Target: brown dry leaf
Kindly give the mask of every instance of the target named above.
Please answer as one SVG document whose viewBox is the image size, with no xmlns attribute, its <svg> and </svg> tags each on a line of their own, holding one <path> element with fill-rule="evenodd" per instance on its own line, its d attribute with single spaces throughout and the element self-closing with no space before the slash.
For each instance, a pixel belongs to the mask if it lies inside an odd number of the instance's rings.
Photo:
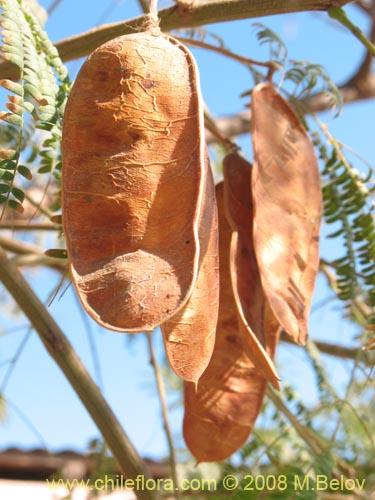
<svg viewBox="0 0 375 500">
<path fill-rule="evenodd" d="M 200 258 L 198 274 L 191 296 L 185 305 L 177 314 L 161 326 L 168 360 L 175 373 L 185 380 L 196 383 L 210 361 L 215 341 L 215 334 L 218 315 L 219 297 L 218 229 L 217 213 L 215 197 L 215 189 L 208 154 L 206 154 L 205 174 L 206 184 L 203 189 L 204 197 L 199 222 L 199 232 Z"/>
<path fill-rule="evenodd" d="M 266 378 L 275 388 L 280 389 L 279 378 L 271 358 L 275 352 L 278 324 L 263 291 L 254 250 L 253 239 L 253 210 L 250 183 L 252 165 L 236 153 L 231 153 L 224 158 L 223 164 L 225 211 L 227 219 L 233 231 L 230 248 L 230 260 L 231 278 L 234 297 L 238 310 L 240 325 L 244 338 L 244 346 L 249 357 Z"/>
<path fill-rule="evenodd" d="M 322 210 L 322 201 L 318 165 L 313 146 L 303 126 L 291 106 L 278 94 L 270 82 L 256 85 L 252 93 L 252 130 L 254 153 L 254 161 L 252 179 L 252 189 L 255 212 L 254 223 L 254 245 L 264 291 L 279 323 L 296 342 L 302 344 L 306 343 L 308 318 L 319 262 L 319 235 Z"/>
<path fill-rule="evenodd" d="M 73 282 L 85 309 L 100 324 L 112 330 L 133 332 L 150 331 L 178 312 L 188 300 L 197 277 L 199 258 L 198 221 L 203 199 L 205 145 L 202 102 L 196 65 L 190 52 L 172 37 L 154 31 L 123 36 L 106 43 L 94 51 L 82 67 L 72 91 L 65 112 L 62 143 L 63 165 L 62 203 L 64 228 Z"/>
<path fill-rule="evenodd" d="M 198 462 L 225 460 L 242 446 L 248 438 L 260 410 L 267 382 L 247 356 L 243 345 L 243 341 L 231 284 L 229 255 L 232 232 L 224 214 L 223 184 L 216 185 L 216 191 L 219 219 L 220 290 L 219 315 L 217 327 L 215 347 L 210 363 L 200 379 L 197 389 L 194 383 L 185 383 L 185 412 L 183 426 L 184 439 L 189 449 Z"/>
</svg>

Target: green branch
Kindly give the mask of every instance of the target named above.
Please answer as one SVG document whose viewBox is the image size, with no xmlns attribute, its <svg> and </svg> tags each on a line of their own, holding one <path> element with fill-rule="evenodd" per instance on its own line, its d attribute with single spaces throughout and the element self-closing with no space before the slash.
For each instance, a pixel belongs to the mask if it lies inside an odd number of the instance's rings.
<svg viewBox="0 0 375 500">
<path fill-rule="evenodd" d="M 334 6 L 328 9 L 328 14 L 331 18 L 335 19 L 339 22 L 351 32 L 368 50 L 371 55 L 375 58 L 375 46 L 371 43 L 360 29 L 360 28 L 351 22 L 346 13 L 342 8 Z"/>
<path fill-rule="evenodd" d="M 163 31 L 170 31 L 176 29 L 194 27 L 215 23 L 273 15 L 309 11 L 325 11 L 331 8 L 347 4 L 351 0 L 220 0 L 203 2 L 194 7 L 189 14 L 181 14 L 177 5 L 159 11 L 160 26 Z M 62 60 L 67 61 L 86 56 L 103 43 L 118 36 L 136 32 L 147 23 L 148 15 L 143 15 L 129 20 L 105 25 L 58 42 L 55 45 Z M 9 79 L 16 78 L 18 74 L 18 69 L 8 62 L 0 63 L 0 77 Z"/>
<path fill-rule="evenodd" d="M 142 474 L 146 479 L 150 477 L 146 466 L 140 457 L 109 406 L 70 343 L 42 303 L 13 263 L 9 260 L 4 250 L 0 246 L 0 279 L 33 326 L 50 355 L 58 365 L 70 383 L 99 429 L 126 477 L 133 479 Z M 156 496 L 154 491 L 137 491 L 137 495 L 140 500 L 154 500 Z"/>
</svg>

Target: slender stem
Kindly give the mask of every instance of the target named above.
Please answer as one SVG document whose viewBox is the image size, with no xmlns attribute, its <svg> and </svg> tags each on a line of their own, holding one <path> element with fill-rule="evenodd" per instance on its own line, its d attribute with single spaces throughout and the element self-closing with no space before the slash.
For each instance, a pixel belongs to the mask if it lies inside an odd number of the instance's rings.
<svg viewBox="0 0 375 500">
<path fill-rule="evenodd" d="M 38 265 L 42 264 L 51 267 L 60 271 L 67 271 L 67 264 L 64 260 L 46 257 L 39 247 L 17 240 L 7 238 L 0 236 L 0 244 L 4 249 L 20 255 L 27 255 L 29 260 L 16 261 L 17 265 Z M 366 350 L 362 347 L 347 347 L 335 344 L 317 340 L 313 340 L 314 344 L 322 353 L 345 359 L 357 359 L 360 354 L 362 362 L 369 367 L 373 364 L 372 357 L 364 351 L 361 356 L 361 352 Z M 331 288 L 335 289 L 336 285 L 336 278 L 325 266 L 325 261 L 321 258 L 322 270 L 329 280 Z M 294 345 L 295 347 L 300 348 L 301 346 L 294 343 L 283 331 L 281 340 Z M 362 315 L 370 314 L 368 310 L 363 310 L 366 304 L 361 304 L 358 298 L 355 303 L 358 307 L 361 306 Z M 34 260 L 30 260 L 32 256 Z"/>
<path fill-rule="evenodd" d="M 359 359 L 364 365 L 369 366 L 373 366 L 374 362 L 372 356 L 365 352 L 362 346 L 356 347 L 347 347 L 327 342 L 316 340 L 310 340 L 322 354 L 326 354 L 335 357 L 343 359 L 351 360 L 355 361 Z M 281 341 L 295 346 L 300 348 L 302 347 L 292 341 L 285 332 L 282 332 Z"/>
<path fill-rule="evenodd" d="M 206 130 L 210 132 L 212 136 L 216 138 L 217 142 L 221 143 L 227 152 L 233 151 L 237 151 L 239 149 L 237 145 L 223 135 L 220 130 L 217 126 L 215 121 L 210 114 L 206 108 L 204 114 L 204 122 Z"/>
<path fill-rule="evenodd" d="M 0 229 L 7 229 L 25 231 L 32 231 L 34 230 L 39 231 L 43 230 L 50 231 L 50 230 L 57 231 L 61 231 L 61 226 L 57 224 L 47 223 L 49 222 L 43 223 L 28 223 L 16 221 L 10 221 L 8 222 L 2 222 L 0 225 Z"/>
<path fill-rule="evenodd" d="M 364 351 L 368 351 L 373 350 L 375 349 L 375 338 L 374 338 L 370 340 L 367 345 L 366 345 L 362 348 Z"/>
<path fill-rule="evenodd" d="M 168 444 L 172 479 L 175 485 L 178 485 L 178 479 L 176 461 L 175 453 L 171 429 L 169 423 L 168 412 L 166 398 L 166 393 L 162 375 L 159 365 L 156 358 L 152 338 L 152 333 L 146 334 L 150 357 L 150 362 L 153 368 L 159 397 L 162 411 L 163 423 Z M 178 490 L 176 490 L 176 499 L 180 498 Z"/>
<path fill-rule="evenodd" d="M 52 258 L 45 255 L 43 251 L 39 247 L 17 240 L 4 237 L 0 235 L 0 245 L 6 250 L 16 254 L 18 256 L 12 259 L 18 266 L 21 265 L 33 266 L 40 265 L 45 265 L 61 272 L 67 272 L 67 263 L 61 259 Z"/>
<path fill-rule="evenodd" d="M 374 58 L 375 56 L 375 46 L 371 42 L 364 34 L 359 27 L 352 23 L 350 19 L 347 16 L 346 12 L 342 8 L 335 6 L 328 9 L 328 15 L 332 18 L 336 19 L 339 22 L 351 32 L 367 49 Z"/>
<path fill-rule="evenodd" d="M 174 35 L 174 37 L 183 43 L 193 46 L 209 50 L 220 54 L 247 65 L 256 65 L 269 68 L 274 66 L 274 63 L 272 61 L 266 62 L 256 60 L 239 55 L 222 47 L 217 46 L 201 41 L 179 36 Z"/>
<path fill-rule="evenodd" d="M 27 344 L 27 343 L 31 336 L 32 329 L 30 327 L 22 339 L 14 355 L 10 361 L 0 387 L 0 394 L 4 394 L 7 386 L 16 366 L 18 360 Z"/>
<path fill-rule="evenodd" d="M 318 443 L 315 434 L 309 429 L 301 424 L 295 416 L 288 408 L 284 403 L 281 398 L 271 387 L 267 387 L 267 395 L 271 400 L 278 410 L 284 415 L 294 428 L 303 440 L 311 449 L 315 456 L 321 454 L 321 448 Z"/>
<path fill-rule="evenodd" d="M 281 398 L 271 387 L 267 387 L 266 393 L 278 410 L 283 414 L 303 440 L 310 448 L 315 456 L 319 456 L 327 450 L 327 444 L 313 430 L 300 423 L 298 419 L 288 408 L 284 403 Z M 350 464 L 336 455 L 333 456 L 340 469 L 350 476 L 353 474 L 353 470 Z M 335 468 L 332 472 L 339 475 L 339 471 Z M 364 498 L 361 494 L 360 498 Z M 356 493 L 359 493 L 356 488 Z"/>
<path fill-rule="evenodd" d="M 67 338 L 49 313 L 45 306 L 36 295 L 28 283 L 12 262 L 8 258 L 4 250 L 0 247 L 0 279 L 20 308 L 28 318 L 51 356 L 63 372 L 99 429 L 126 477 L 134 479 L 138 476 L 144 476 L 146 481 L 150 476 L 147 467 L 135 449 L 113 412 L 104 398 Z M 157 496 L 157 492 L 146 490 L 137 492 L 138 498 L 142 500 L 154 500 Z"/>
<path fill-rule="evenodd" d="M 101 367 L 100 358 L 93 330 L 88 318 L 89 318 L 82 306 L 78 298 L 77 294 L 74 294 L 74 298 L 83 323 L 88 342 L 92 360 L 94 373 L 96 382 L 100 389 L 104 395 L 104 384 Z"/>
<path fill-rule="evenodd" d="M 371 313 L 370 307 L 363 301 L 359 297 L 355 297 L 351 302 L 351 306 L 352 310 L 356 312 L 356 316 L 360 318 L 361 324 L 366 325 L 367 319 Z M 337 278 L 336 274 L 332 272 L 329 267 L 321 263 L 319 268 L 326 278 L 331 289 L 337 294 L 338 290 Z"/>
<path fill-rule="evenodd" d="M 58 6 L 62 1 L 63 0 L 54 0 L 54 1 L 50 6 L 47 11 L 49 16 L 50 15 L 53 13 L 53 12 Z"/>
<path fill-rule="evenodd" d="M 42 195 L 42 199 L 40 201 L 36 201 L 35 199 L 26 192 L 24 192 L 24 195 L 27 200 L 36 208 L 35 213 L 36 214 L 39 212 L 45 214 L 49 219 L 55 214 L 42 205 L 43 202 L 47 194 L 45 189 Z M 48 188 L 48 183 L 47 186 Z"/>
<path fill-rule="evenodd" d="M 39 441 L 41 448 L 48 452 L 49 452 L 47 444 L 44 439 L 42 434 L 33 423 L 25 413 L 10 399 L 6 398 L 5 400 L 7 405 L 11 408 L 31 431 Z"/>
<path fill-rule="evenodd" d="M 144 13 L 148 12 L 149 8 L 149 4 L 147 0 L 138 0 L 138 2 L 142 12 Z"/>
<path fill-rule="evenodd" d="M 183 28 L 194 27 L 221 22 L 297 12 L 314 11 L 325 11 L 334 6 L 343 6 L 352 0 L 224 0 L 216 0 L 207 2 L 199 2 L 187 15 L 182 15 L 176 6 L 169 7 L 159 11 L 158 16 L 160 20 L 160 30 L 167 31 Z M 149 15 L 143 15 L 132 19 L 102 26 L 61 41 L 55 44 L 63 61 L 67 61 L 86 56 L 100 45 L 118 36 L 135 32 L 149 22 Z M 1 78 L 17 78 L 19 71 L 16 66 L 8 62 L 2 62 L 0 66 L 0 72 Z"/>
<path fill-rule="evenodd" d="M 42 250 L 38 246 L 34 245 L 18 240 L 5 237 L 0 235 L 0 246 L 7 250 L 17 254 L 26 255 L 30 254 L 43 255 Z"/>
<path fill-rule="evenodd" d="M 150 14 L 156 17 L 157 17 L 158 13 L 157 4 L 158 6 L 158 0 L 150 0 L 149 11 Z"/>
<path fill-rule="evenodd" d="M 30 255 L 22 255 L 16 256 L 12 258 L 12 262 L 18 267 L 29 267 L 46 266 L 50 268 L 65 274 L 68 272 L 68 268 L 67 264 L 66 259 L 60 259 L 49 257 L 45 255 L 29 254 Z"/>
</svg>

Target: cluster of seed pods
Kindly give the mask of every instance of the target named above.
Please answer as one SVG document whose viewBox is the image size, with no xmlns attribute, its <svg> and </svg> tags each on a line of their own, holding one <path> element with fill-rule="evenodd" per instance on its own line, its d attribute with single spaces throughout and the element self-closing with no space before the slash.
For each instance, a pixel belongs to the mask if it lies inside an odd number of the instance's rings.
<svg viewBox="0 0 375 500">
<path fill-rule="evenodd" d="M 318 264 L 318 247 L 321 201 L 318 166 L 312 145 L 296 114 L 270 83 L 256 85 L 252 95 L 252 132 L 254 151 L 253 166 L 236 153 L 228 154 L 223 163 L 224 181 L 215 188 L 204 135 L 203 104 L 197 67 L 192 54 L 176 39 L 152 28 L 145 32 L 120 37 L 102 45 L 91 54 L 80 70 L 66 107 L 62 143 L 63 167 L 62 197 L 63 223 L 72 280 L 84 308 L 102 327 L 121 332 L 150 332 L 160 325 L 168 359 L 174 372 L 185 380 L 185 400 L 184 435 L 187 446 L 198 461 L 218 461 L 227 458 L 247 440 L 260 409 L 267 382 L 279 389 L 279 380 L 273 361 L 281 327 L 296 341 L 302 344 L 306 341 L 308 316 Z"/>
</svg>

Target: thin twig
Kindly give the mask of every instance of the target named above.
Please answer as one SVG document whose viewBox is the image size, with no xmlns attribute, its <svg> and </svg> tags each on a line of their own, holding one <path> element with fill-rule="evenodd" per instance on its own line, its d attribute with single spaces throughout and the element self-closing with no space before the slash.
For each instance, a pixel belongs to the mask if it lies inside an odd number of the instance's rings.
<svg viewBox="0 0 375 500">
<path fill-rule="evenodd" d="M 50 219 L 54 214 L 47 208 L 43 206 L 42 205 L 43 202 L 47 194 L 47 191 L 48 183 L 43 193 L 42 199 L 40 201 L 36 201 L 26 190 L 24 193 L 25 199 L 29 201 L 36 209 L 35 213 L 33 217 L 39 212 L 44 214 L 45 215 Z"/>
<path fill-rule="evenodd" d="M 95 379 L 97 384 L 100 388 L 104 395 L 104 384 L 102 374 L 100 359 L 96 342 L 94 337 L 94 333 L 88 316 L 85 312 L 80 302 L 76 293 L 73 293 L 74 298 L 83 324 L 88 341 L 92 359 L 94 371 Z"/>
<path fill-rule="evenodd" d="M 34 245 L 18 240 L 5 237 L 0 235 L 0 246 L 7 250 L 17 254 L 24 255 L 32 254 L 41 255 L 43 254 L 42 250 L 38 246 Z"/>
<path fill-rule="evenodd" d="M 292 413 L 284 403 L 279 395 L 271 387 L 267 387 L 267 395 L 271 400 L 279 411 L 283 414 L 292 425 L 296 431 L 307 445 L 309 446 L 315 456 L 319 456 L 326 451 L 327 447 L 326 443 L 311 429 L 301 424 L 297 417 Z M 344 473 L 350 476 L 354 473 L 353 468 L 347 462 L 336 455 L 333 456 L 337 464 Z M 356 487 L 355 492 L 360 498 L 364 498 L 363 492 L 359 491 Z M 338 470 L 335 467 L 332 472 L 335 475 L 340 475 Z"/>
<path fill-rule="evenodd" d="M 0 236 L 0 246 L 9 251 L 21 255 L 26 255 L 28 260 L 20 261 L 16 261 L 18 265 L 33 265 L 42 264 L 60 271 L 67 271 L 67 263 L 65 260 L 46 257 L 38 247 L 21 241 Z M 332 356 L 341 358 L 354 360 L 360 356 L 361 361 L 368 366 L 374 365 L 370 352 L 363 352 L 362 347 L 347 347 L 314 339 L 313 341 L 317 348 L 323 353 Z M 329 280 L 330 285 L 335 291 L 336 281 L 335 276 L 326 267 L 322 267 L 321 270 Z M 300 349 L 301 346 L 295 343 L 283 332 L 281 339 L 284 342 L 292 344 Z M 358 304 L 363 314 L 365 304 Z M 320 261 L 324 266 L 324 260 Z M 359 303 L 359 299 L 356 299 L 356 303 Z M 39 260 L 35 260 L 38 256 Z"/>
<path fill-rule="evenodd" d="M 149 9 L 149 13 L 155 17 L 157 18 L 158 14 L 158 10 L 157 6 L 158 4 L 158 0 L 150 0 Z"/>
<path fill-rule="evenodd" d="M 321 454 L 321 449 L 319 445 L 316 440 L 314 433 L 299 422 L 299 421 L 283 402 L 281 397 L 277 395 L 275 391 L 271 387 L 267 387 L 266 393 L 268 397 L 273 403 L 280 412 L 284 415 L 294 428 L 303 440 L 311 449 L 315 456 Z"/>
<path fill-rule="evenodd" d="M 5 400 L 8 406 L 13 409 L 13 410 L 37 438 L 39 440 L 41 448 L 47 452 L 48 454 L 49 452 L 48 447 L 41 433 L 36 427 L 30 419 L 13 401 L 6 398 Z"/>
<path fill-rule="evenodd" d="M 141 474 L 147 480 L 150 476 L 146 465 L 138 454 L 132 443 L 121 426 L 116 417 L 70 343 L 51 315 L 13 263 L 8 259 L 4 250 L 0 247 L 0 279 L 20 308 L 28 318 L 51 356 L 63 372 L 99 429 L 126 477 L 134 479 Z M 158 495 L 157 491 L 141 490 L 137 492 L 139 500 L 154 500 Z"/>
<path fill-rule="evenodd" d="M 61 259 L 52 258 L 45 255 L 43 251 L 38 247 L 21 241 L 0 236 L 0 245 L 4 249 L 15 254 L 20 257 L 13 258 L 13 261 L 19 266 L 23 265 L 30 266 L 44 265 L 61 272 L 67 272 L 67 262 Z"/>
<path fill-rule="evenodd" d="M 355 360 L 359 359 L 364 365 L 369 366 L 373 366 L 374 360 L 370 353 L 363 351 L 362 346 L 357 347 L 347 347 L 335 344 L 317 340 L 310 340 L 317 348 L 321 353 L 340 358 L 342 359 Z M 282 332 L 281 341 L 288 343 L 300 348 L 304 347 L 297 344 L 291 340 L 285 332 Z"/>
<path fill-rule="evenodd" d="M 375 57 L 375 46 L 364 34 L 359 27 L 352 23 L 348 17 L 346 13 L 342 8 L 335 6 L 328 8 L 328 15 L 335 19 L 348 29 L 367 49 L 372 56 Z"/>
<path fill-rule="evenodd" d="M 138 0 L 138 2 L 140 6 L 141 10 L 143 13 L 147 13 L 149 9 L 149 2 L 146 0 Z"/>
<path fill-rule="evenodd" d="M 12 258 L 12 262 L 18 267 L 34 267 L 45 266 L 58 271 L 61 273 L 66 273 L 68 270 L 67 261 L 63 259 L 59 259 L 50 257 L 42 254 L 40 255 L 32 254 L 27 255 L 22 255 Z"/>
<path fill-rule="evenodd" d="M 17 230 L 22 231 L 61 231 L 61 226 L 57 224 L 47 223 L 49 222 L 43 223 L 27 223 L 15 221 L 10 221 L 8 222 L 2 222 L 0 225 L 0 230 L 5 229 Z"/>
<path fill-rule="evenodd" d="M 47 11 L 49 16 L 53 13 L 53 12 L 63 0 L 54 0 L 54 1 L 48 9 Z"/>
<path fill-rule="evenodd" d="M 95 26 L 98 26 L 104 23 L 108 18 L 113 10 L 114 10 L 118 3 L 117 0 L 112 0 L 112 1 L 100 16 L 97 21 L 96 20 Z"/>
<path fill-rule="evenodd" d="M 213 137 L 215 137 L 217 142 L 222 144 L 227 152 L 236 151 L 239 149 L 237 145 L 229 139 L 222 134 L 215 121 L 211 116 L 206 106 L 205 108 L 204 113 L 204 122 L 206 130 L 208 130 Z"/>
<path fill-rule="evenodd" d="M 371 311 L 370 307 L 366 304 L 360 298 L 356 297 L 351 301 L 351 308 L 355 311 L 361 316 L 361 320 L 364 326 L 367 324 L 367 319 L 370 315 Z M 321 263 L 319 269 L 323 273 L 326 278 L 331 289 L 337 294 L 338 292 L 337 278 L 335 273 L 333 273 L 329 267 Z"/>
<path fill-rule="evenodd" d="M 0 394 L 4 394 L 5 391 L 15 367 L 18 360 L 27 344 L 27 343 L 31 336 L 33 330 L 30 326 L 28 330 L 22 339 L 13 357 L 9 361 L 9 365 L 7 369 L 1 384 L 0 389 Z"/>
<path fill-rule="evenodd" d="M 172 6 L 159 11 L 160 27 L 161 31 L 168 31 L 176 29 L 194 27 L 221 22 L 296 12 L 315 11 L 325 11 L 333 5 L 345 5 L 352 0 L 253 0 L 249 3 L 249 0 L 219 0 L 207 2 L 199 2 L 187 15 L 181 15 L 177 6 Z M 149 14 L 125 21 L 104 25 L 99 28 L 88 31 L 56 43 L 56 47 L 62 60 L 67 61 L 80 58 L 86 56 L 102 44 L 118 36 L 134 32 L 145 26 L 149 21 Z M 1 78 L 14 79 L 19 75 L 19 69 L 11 63 L 3 61 L 0 65 L 0 72 Z"/>
<path fill-rule="evenodd" d="M 167 403 L 166 400 L 166 393 L 162 375 L 159 365 L 156 358 L 152 338 L 152 333 L 146 334 L 150 357 L 150 362 L 153 368 L 160 402 L 161 406 L 164 429 L 168 444 L 172 479 L 175 485 L 178 485 L 178 479 L 176 461 L 175 452 L 172 435 L 169 423 Z M 176 490 L 176 498 L 180 498 L 178 490 Z"/>
<path fill-rule="evenodd" d="M 272 61 L 264 62 L 248 58 L 237 54 L 222 47 L 217 46 L 201 41 L 196 40 L 189 38 L 174 35 L 174 37 L 183 43 L 193 46 L 209 50 L 215 52 L 232 59 L 244 64 L 249 65 L 256 65 L 269 68 L 274 67 L 274 63 Z"/>
</svg>

